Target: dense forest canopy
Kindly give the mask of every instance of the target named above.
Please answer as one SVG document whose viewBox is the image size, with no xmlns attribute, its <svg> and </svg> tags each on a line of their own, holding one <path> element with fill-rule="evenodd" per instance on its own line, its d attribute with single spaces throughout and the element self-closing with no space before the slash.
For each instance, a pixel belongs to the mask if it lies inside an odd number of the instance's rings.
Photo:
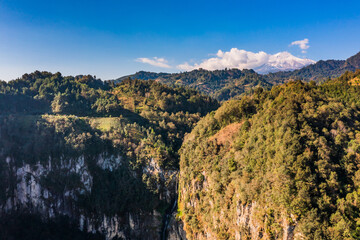
<svg viewBox="0 0 360 240">
<path fill-rule="evenodd" d="M 189 237 L 201 239 L 210 236 L 219 239 L 232 239 L 239 235 L 247 239 L 255 237 L 270 239 L 283 238 L 285 234 L 306 239 L 360 239 L 360 233 L 360 198 L 360 99 L 360 70 L 355 73 L 348 72 L 335 80 L 330 80 L 320 85 L 297 81 L 274 87 L 270 92 L 258 88 L 253 95 L 237 100 L 228 101 L 217 110 L 203 118 L 186 138 L 180 151 L 181 156 L 180 169 L 179 215 L 185 223 L 185 228 Z M 247 220 L 250 215 L 239 217 L 251 211 L 251 221 Z"/>
<path fill-rule="evenodd" d="M 58 73 L 52 74 L 48 72 L 37 72 L 26 74 L 21 78 L 13 81 L 0 83 L 0 113 L 5 122 L 9 118 L 13 118 L 19 121 L 17 128 L 21 127 L 21 120 L 26 124 L 35 124 L 31 121 L 59 121 L 62 117 L 71 124 L 76 124 L 77 121 L 83 121 L 86 125 L 97 121 L 97 126 L 100 130 L 109 131 L 108 138 L 112 134 L 123 134 L 116 131 L 123 131 L 127 126 L 135 132 L 139 132 L 139 136 L 143 136 L 147 131 L 159 137 L 159 141 L 166 142 L 169 148 L 175 148 L 169 152 L 173 155 L 179 147 L 184 133 L 190 131 L 193 126 L 199 119 L 203 115 L 219 106 L 218 102 L 191 89 L 179 88 L 172 88 L 154 81 L 132 80 L 125 80 L 118 84 L 107 83 L 89 75 L 85 76 L 65 77 Z M 137 141 L 141 140 L 134 135 L 132 140 Z"/>
</svg>

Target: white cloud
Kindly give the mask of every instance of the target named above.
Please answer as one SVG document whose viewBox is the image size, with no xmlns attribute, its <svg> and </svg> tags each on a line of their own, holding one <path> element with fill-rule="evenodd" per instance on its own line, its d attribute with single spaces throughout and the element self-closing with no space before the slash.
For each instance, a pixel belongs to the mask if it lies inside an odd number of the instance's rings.
<svg viewBox="0 0 360 240">
<path fill-rule="evenodd" d="M 188 71 L 201 68 L 209 70 L 214 70 L 227 68 L 250 69 L 254 69 L 254 70 L 262 73 L 274 71 L 293 70 L 314 63 L 314 61 L 307 59 L 298 58 L 294 56 L 287 52 L 282 52 L 275 54 L 268 54 L 262 51 L 256 53 L 244 50 L 240 50 L 236 48 L 232 48 L 230 51 L 226 52 L 219 50 L 215 57 L 207 59 L 199 63 L 192 65 L 186 62 L 177 66 L 177 68 L 183 70 Z"/>
<path fill-rule="evenodd" d="M 149 64 L 153 66 L 164 68 L 171 68 L 171 66 L 167 64 L 169 62 L 166 59 L 162 58 L 155 57 L 151 59 L 149 58 L 139 58 L 135 60 L 138 62 Z"/>
<path fill-rule="evenodd" d="M 201 68 L 209 70 L 212 70 L 228 68 L 236 68 L 243 69 L 245 68 L 252 69 L 262 65 L 266 63 L 269 57 L 269 55 L 262 51 L 255 53 L 237 49 L 238 48 L 233 48 L 228 52 L 224 52 L 220 50 L 217 52 L 216 57 L 210 58 L 205 60 L 199 64 L 194 64 L 192 67 L 190 64 L 186 63 L 176 66 L 180 69 L 185 70 L 189 70 Z"/>
<path fill-rule="evenodd" d="M 178 65 L 177 66 L 178 69 L 186 71 L 190 71 L 194 69 L 195 69 L 195 67 L 190 65 L 188 62 L 185 62 L 185 63 Z"/>
<path fill-rule="evenodd" d="M 306 49 L 307 49 L 311 46 L 307 45 L 309 44 L 309 39 L 305 38 L 305 39 L 292 42 L 291 45 L 291 46 L 298 45 L 301 50 L 302 48 L 302 53 L 306 53 Z"/>
</svg>

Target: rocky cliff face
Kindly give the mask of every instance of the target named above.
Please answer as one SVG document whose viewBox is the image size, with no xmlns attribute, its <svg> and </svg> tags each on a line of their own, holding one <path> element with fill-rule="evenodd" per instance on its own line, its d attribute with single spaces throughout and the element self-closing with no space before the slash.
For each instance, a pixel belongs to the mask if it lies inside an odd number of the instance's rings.
<svg viewBox="0 0 360 240">
<path fill-rule="evenodd" d="M 162 234 L 163 220 L 164 214 L 155 209 L 151 211 L 125 211 L 120 214 L 116 213 L 112 214 L 107 213 L 95 214 L 82 205 L 80 201 L 82 197 L 90 197 L 94 187 L 94 177 L 85 155 L 72 159 L 54 159 L 50 157 L 47 162 L 37 162 L 35 165 L 25 164 L 21 166 L 16 166 L 15 162 L 20 162 L 9 156 L 5 158 L 6 165 L 5 168 L 10 184 L 6 190 L 6 201 L 0 208 L 3 213 L 8 213 L 12 211 L 26 211 L 35 214 L 39 214 L 45 219 L 52 218 L 62 215 L 66 215 L 77 222 L 80 229 L 84 231 L 103 234 L 108 239 L 160 239 Z M 163 179 L 168 181 L 168 187 L 157 186 L 162 191 L 161 196 L 162 200 L 169 202 L 176 198 L 175 188 L 177 172 L 173 171 L 163 171 L 152 161 L 148 166 L 144 167 L 143 174 L 155 174 L 160 175 Z M 121 156 L 104 154 L 99 155 L 95 158 L 96 166 L 109 173 L 114 172 L 124 164 Z M 171 230 L 168 239 L 185 239 L 176 237 L 181 229 L 175 227 L 178 223 L 173 218 L 168 226 Z M 62 182 L 52 182 L 52 176 L 58 177 L 65 174 L 67 179 L 73 178 L 72 182 L 65 180 Z M 132 172 L 134 177 L 138 177 L 136 172 Z"/>
<path fill-rule="evenodd" d="M 183 224 L 181 220 L 177 218 L 176 214 L 175 212 L 171 214 L 169 221 L 169 223 L 166 229 L 166 234 L 164 238 L 166 239 L 173 240 L 186 240 L 186 232 L 185 232 Z"/>
</svg>

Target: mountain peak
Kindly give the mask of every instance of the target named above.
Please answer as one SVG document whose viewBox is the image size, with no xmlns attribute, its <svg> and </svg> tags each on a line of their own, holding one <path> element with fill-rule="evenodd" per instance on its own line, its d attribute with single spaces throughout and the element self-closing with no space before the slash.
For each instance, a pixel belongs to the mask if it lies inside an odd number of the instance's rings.
<svg viewBox="0 0 360 240">
<path fill-rule="evenodd" d="M 316 63 L 313 60 L 305 58 L 300 58 L 295 56 L 288 52 L 284 51 L 273 55 L 270 55 L 268 63 L 264 64 L 254 70 L 260 73 L 265 73 L 281 71 L 288 71 L 297 69 Z"/>
</svg>

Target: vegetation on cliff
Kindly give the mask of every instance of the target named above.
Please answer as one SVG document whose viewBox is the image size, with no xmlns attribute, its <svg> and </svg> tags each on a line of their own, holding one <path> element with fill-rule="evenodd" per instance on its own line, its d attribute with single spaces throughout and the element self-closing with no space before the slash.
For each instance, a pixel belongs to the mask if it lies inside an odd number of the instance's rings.
<svg viewBox="0 0 360 240">
<path fill-rule="evenodd" d="M 359 98 L 360 90 L 359 82 L 360 72 L 353 73 L 347 72 L 339 78 L 319 85 L 297 81 L 278 86 L 269 91 L 258 88 L 253 95 L 224 103 L 219 109 L 203 118 L 186 138 L 181 149 L 179 197 L 179 216 L 184 222 L 187 235 L 190 239 L 233 239 L 240 236 L 242 240 L 257 237 L 271 239 L 281 238 L 285 235 L 305 239 L 358 239 L 360 235 L 360 200 L 360 102 Z"/>
</svg>

